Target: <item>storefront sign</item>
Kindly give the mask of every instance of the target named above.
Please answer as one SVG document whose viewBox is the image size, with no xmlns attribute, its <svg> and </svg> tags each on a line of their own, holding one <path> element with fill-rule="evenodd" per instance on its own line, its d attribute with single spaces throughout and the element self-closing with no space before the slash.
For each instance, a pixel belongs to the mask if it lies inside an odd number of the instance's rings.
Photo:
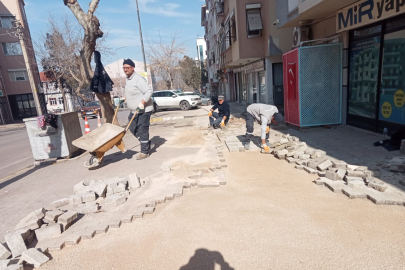
<svg viewBox="0 0 405 270">
<path fill-rule="evenodd" d="M 364 0 L 356 3 L 343 9 L 339 10 L 336 17 L 337 23 L 337 33 L 341 32 L 379 21 L 405 12 L 405 0 Z"/>
<path fill-rule="evenodd" d="M 253 72 L 257 72 L 265 70 L 265 66 L 264 59 L 261 60 L 257 62 L 252 63 L 248 65 L 237 68 L 234 68 L 233 71 L 234 73 L 246 71 L 248 73 Z"/>
</svg>

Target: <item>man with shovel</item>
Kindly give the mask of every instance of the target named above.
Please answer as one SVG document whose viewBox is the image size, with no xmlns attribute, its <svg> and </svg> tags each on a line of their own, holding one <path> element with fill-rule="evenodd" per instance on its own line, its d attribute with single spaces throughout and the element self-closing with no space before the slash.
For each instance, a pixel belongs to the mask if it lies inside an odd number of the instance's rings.
<svg viewBox="0 0 405 270">
<path fill-rule="evenodd" d="M 129 121 L 132 119 L 134 113 L 138 112 L 129 128 L 129 129 L 140 142 L 141 144 L 141 153 L 135 158 L 138 160 L 142 160 L 148 158 L 150 154 L 149 152 L 153 145 L 149 139 L 149 133 L 150 119 L 153 108 L 153 100 L 151 99 L 153 92 L 145 79 L 140 75 L 135 72 L 135 63 L 130 59 L 126 59 L 123 63 L 124 72 L 127 77 L 125 91 L 127 106 L 131 111 L 128 117 Z"/>
<path fill-rule="evenodd" d="M 265 141 L 269 139 L 270 129 L 270 124 L 272 123 L 276 125 L 280 124 L 284 122 L 284 118 L 278 111 L 277 107 L 272 105 L 262 104 L 253 104 L 247 107 L 246 120 L 246 130 L 247 128 L 244 146 L 245 150 L 249 150 L 251 138 L 253 137 L 254 125 L 255 121 L 261 125 L 261 134 L 262 148 L 265 153 L 270 153 L 270 148 Z"/>
</svg>

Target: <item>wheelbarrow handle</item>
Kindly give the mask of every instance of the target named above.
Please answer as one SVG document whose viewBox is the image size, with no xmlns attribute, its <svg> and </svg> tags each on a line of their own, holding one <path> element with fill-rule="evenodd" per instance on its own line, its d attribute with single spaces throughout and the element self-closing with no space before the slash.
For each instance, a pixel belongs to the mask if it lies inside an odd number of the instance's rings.
<svg viewBox="0 0 405 270">
<path fill-rule="evenodd" d="M 138 110 L 136 111 L 135 112 L 132 118 L 128 124 L 125 130 L 127 132 L 134 119 L 138 112 Z"/>
<path fill-rule="evenodd" d="M 115 111 L 114 118 L 113 116 L 112 124 L 114 124 L 114 122 L 117 116 L 118 111 L 120 106 L 117 106 L 116 110 Z"/>
</svg>

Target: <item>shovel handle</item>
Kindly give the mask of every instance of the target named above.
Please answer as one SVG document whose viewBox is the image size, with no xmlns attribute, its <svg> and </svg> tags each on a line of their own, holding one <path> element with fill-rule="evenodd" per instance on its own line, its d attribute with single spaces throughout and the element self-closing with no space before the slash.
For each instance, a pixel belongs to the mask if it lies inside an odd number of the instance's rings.
<svg viewBox="0 0 405 270">
<path fill-rule="evenodd" d="M 118 111 L 120 106 L 117 106 L 116 110 L 115 111 L 114 118 L 113 116 L 112 124 L 114 124 L 114 122 L 117 116 Z"/>
<path fill-rule="evenodd" d="M 139 111 L 135 111 L 135 112 L 132 118 L 128 124 L 126 130 L 127 132 L 134 119 L 138 112 Z"/>
</svg>

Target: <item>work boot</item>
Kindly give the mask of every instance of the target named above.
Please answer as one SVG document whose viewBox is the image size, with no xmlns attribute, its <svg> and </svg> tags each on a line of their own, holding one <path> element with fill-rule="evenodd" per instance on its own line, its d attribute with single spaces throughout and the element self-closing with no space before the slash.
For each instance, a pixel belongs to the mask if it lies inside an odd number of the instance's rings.
<svg viewBox="0 0 405 270">
<path fill-rule="evenodd" d="M 140 153 L 136 158 L 136 160 L 141 160 L 145 159 L 149 157 L 149 154 Z"/>
<path fill-rule="evenodd" d="M 246 143 L 245 142 L 244 147 L 245 150 L 249 150 L 250 148 L 250 143 Z"/>
</svg>

